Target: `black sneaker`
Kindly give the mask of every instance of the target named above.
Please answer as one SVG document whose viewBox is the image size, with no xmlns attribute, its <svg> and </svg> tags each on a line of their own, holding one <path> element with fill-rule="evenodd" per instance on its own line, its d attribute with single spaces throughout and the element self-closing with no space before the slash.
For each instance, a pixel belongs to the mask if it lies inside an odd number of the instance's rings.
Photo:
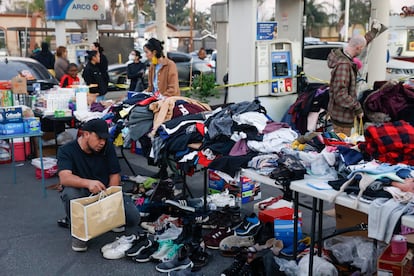
<svg viewBox="0 0 414 276">
<path fill-rule="evenodd" d="M 62 227 L 63 228 L 70 228 L 70 224 L 68 218 L 66 217 L 63 218 L 58 220 L 57 221 L 58 226 Z"/>
<path fill-rule="evenodd" d="M 151 259 L 151 255 L 156 252 L 159 246 L 158 242 L 157 241 L 153 241 L 150 247 L 145 248 L 139 252 L 136 256 L 132 257 L 133 260 L 140 263 L 149 262 Z"/>
<path fill-rule="evenodd" d="M 140 235 L 138 239 L 134 242 L 134 244 L 130 249 L 125 252 L 125 255 L 130 257 L 137 256 L 140 252 L 146 248 L 150 247 L 152 245 L 152 241 L 149 239 L 148 239 L 147 235 Z"/>
<path fill-rule="evenodd" d="M 164 179 L 159 181 L 159 183 L 155 186 L 154 190 L 151 195 L 150 201 L 153 202 L 159 202 L 164 201 L 168 199 L 172 199 L 174 196 L 174 184 L 172 180 L 168 178 L 169 179 Z"/>
<path fill-rule="evenodd" d="M 210 257 L 210 254 L 207 252 L 206 251 L 204 247 L 198 244 L 192 248 L 190 258 L 193 263 L 192 272 L 198 271 L 203 267 L 207 265 Z"/>
<path fill-rule="evenodd" d="M 246 254 L 239 253 L 235 258 L 234 262 L 227 268 L 223 271 L 221 272 L 221 276 L 238 276 L 240 271 L 246 262 L 247 258 Z"/>
</svg>

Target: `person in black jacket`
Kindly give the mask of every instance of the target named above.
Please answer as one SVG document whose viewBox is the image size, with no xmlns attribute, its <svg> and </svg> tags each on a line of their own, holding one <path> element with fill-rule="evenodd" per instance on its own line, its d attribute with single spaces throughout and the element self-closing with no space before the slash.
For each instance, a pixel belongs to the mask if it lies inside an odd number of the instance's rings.
<svg viewBox="0 0 414 276">
<path fill-rule="evenodd" d="M 103 46 L 102 48 L 100 44 L 101 43 L 95 42 L 91 44 L 90 50 L 91 50 L 99 52 L 100 56 L 100 61 L 98 66 L 102 74 L 106 81 L 107 82 L 109 81 L 108 68 L 108 61 L 107 57 L 103 54 L 104 50 Z"/>
<path fill-rule="evenodd" d="M 37 52 L 34 56 L 33 58 L 42 64 L 48 69 L 54 70 L 55 58 L 55 57 L 49 50 L 49 44 L 46 42 L 42 42 L 41 45 L 41 51 Z"/>
<path fill-rule="evenodd" d="M 104 95 L 107 93 L 108 83 L 100 70 L 99 66 L 100 60 L 100 56 L 99 52 L 95 51 L 87 51 L 88 57 L 88 62 L 85 67 L 83 71 L 82 76 L 85 82 L 89 87 L 89 92 L 96 95 L 97 97 L 96 101 L 100 101 L 104 99 Z"/>
<path fill-rule="evenodd" d="M 130 84 L 129 91 L 132 91 L 141 92 L 145 90 L 144 81 L 143 77 L 146 69 L 146 65 L 140 61 L 141 57 L 141 56 L 140 52 L 136 50 L 132 50 L 130 54 L 129 55 L 129 61 L 132 62 L 128 64 L 127 69 L 127 76 L 129 80 L 130 78 Z"/>
</svg>

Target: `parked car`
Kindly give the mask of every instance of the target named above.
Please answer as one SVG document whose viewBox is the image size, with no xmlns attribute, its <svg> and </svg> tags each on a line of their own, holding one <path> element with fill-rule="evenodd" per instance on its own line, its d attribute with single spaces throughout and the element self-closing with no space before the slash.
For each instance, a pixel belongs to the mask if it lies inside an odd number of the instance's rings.
<svg viewBox="0 0 414 276">
<path fill-rule="evenodd" d="M 27 76 L 27 90 L 30 95 L 34 91 L 33 87 L 33 83 L 40 83 L 41 87 L 41 90 L 46 90 L 51 88 L 55 85 L 59 84 L 56 78 L 41 64 L 37 61 L 31 58 L 17 57 L 8 56 L 6 57 L 0 57 L 0 80 L 10 80 L 14 77 L 20 74 L 23 74 Z"/>
<path fill-rule="evenodd" d="M 327 42 L 314 41 L 305 44 L 304 49 L 304 71 L 308 77 L 310 82 L 319 82 L 324 81 L 329 82 L 330 78 L 331 70 L 327 64 L 327 58 L 332 49 L 343 48 L 346 43 L 338 42 Z M 386 80 L 397 79 L 402 79 L 414 76 L 414 63 L 405 61 L 402 61 L 391 58 L 388 62 L 386 68 Z"/>
<path fill-rule="evenodd" d="M 190 54 L 178 52 L 167 52 L 167 57 L 175 62 L 177 67 L 179 83 L 179 87 L 186 87 L 190 85 L 190 79 L 196 75 L 205 74 L 212 74 L 214 73 L 211 67 L 209 67 L 209 62 L 195 59 L 192 58 Z M 127 63 L 123 64 L 113 64 L 108 67 L 108 72 L 110 83 L 108 87 L 108 91 L 124 90 L 128 88 L 127 75 L 126 77 Z M 147 75 L 144 79 L 145 85 L 147 85 L 148 77 L 147 79 Z M 148 73 L 147 69 L 146 76 Z"/>
</svg>

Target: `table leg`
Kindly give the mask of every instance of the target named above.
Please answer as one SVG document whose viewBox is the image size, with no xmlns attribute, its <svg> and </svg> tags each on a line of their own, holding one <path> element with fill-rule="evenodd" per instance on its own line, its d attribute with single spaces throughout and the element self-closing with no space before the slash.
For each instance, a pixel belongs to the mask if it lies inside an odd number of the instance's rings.
<svg viewBox="0 0 414 276">
<path fill-rule="evenodd" d="M 16 172 L 15 156 L 14 147 L 14 143 L 13 139 L 10 139 L 11 145 L 11 154 L 13 170 L 13 180 L 15 185 L 17 181 L 16 180 L 17 177 Z"/>
<path fill-rule="evenodd" d="M 43 193 L 44 197 L 48 197 L 47 196 L 45 181 L 44 168 L 43 159 L 42 142 L 42 138 L 43 137 L 39 136 L 39 154 L 40 158 L 41 172 L 41 178 L 43 190 Z"/>
<path fill-rule="evenodd" d="M 318 216 L 318 256 L 321 257 L 322 252 L 322 248 L 323 224 L 323 200 L 319 199 Z"/>
<path fill-rule="evenodd" d="M 318 199 L 314 198 L 313 197 L 312 206 L 312 210 L 311 227 L 311 231 L 310 235 L 311 240 L 309 256 L 309 268 L 308 275 L 311 276 L 313 275 L 313 264 L 314 254 L 315 238 L 316 218 L 317 207 L 317 203 Z"/>
<path fill-rule="evenodd" d="M 207 170 L 208 170 L 207 168 L 203 168 L 204 172 L 204 193 L 203 197 L 204 203 L 204 212 L 208 211 L 207 210 L 207 199 L 208 185 Z"/>
<path fill-rule="evenodd" d="M 295 262 L 297 258 L 297 254 L 298 236 L 298 223 L 299 217 L 298 219 L 299 200 L 299 193 L 295 191 L 293 194 L 294 196 L 294 227 L 293 246 L 293 255 Z"/>
</svg>

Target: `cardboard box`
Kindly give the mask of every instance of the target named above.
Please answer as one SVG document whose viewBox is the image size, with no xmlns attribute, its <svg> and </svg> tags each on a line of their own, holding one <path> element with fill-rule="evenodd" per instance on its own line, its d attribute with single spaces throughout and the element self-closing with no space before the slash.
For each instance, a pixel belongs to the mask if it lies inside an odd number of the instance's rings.
<svg viewBox="0 0 414 276">
<path fill-rule="evenodd" d="M 260 183 L 249 178 L 244 176 L 238 177 L 232 182 L 227 182 L 216 173 L 212 170 L 208 170 L 208 181 L 209 193 L 218 193 L 228 189 L 230 193 L 236 196 L 236 200 L 240 201 L 243 204 L 256 200 L 261 199 Z"/>
<path fill-rule="evenodd" d="M 294 209 L 292 208 L 286 207 L 283 207 L 279 208 L 266 210 L 260 211 L 259 210 L 258 219 L 264 223 L 268 222 L 272 222 L 276 220 L 276 219 L 283 220 L 293 220 L 294 218 Z M 301 220 L 302 216 L 302 215 L 301 211 L 298 212 L 299 220 Z"/>
<path fill-rule="evenodd" d="M 337 204 L 335 204 L 336 224 L 336 228 L 337 230 L 345 228 L 354 226 L 359 224 L 364 223 L 368 224 L 368 215 L 364 213 L 345 207 Z M 355 231 L 347 233 L 342 234 L 342 235 L 351 236 L 359 236 L 368 237 L 368 231 Z"/>
<path fill-rule="evenodd" d="M 27 81 L 25 77 L 17 76 L 13 78 L 12 78 L 11 82 L 12 90 L 14 94 L 27 94 Z"/>
<path fill-rule="evenodd" d="M 8 123 L 2 125 L 3 131 L 2 129 L 2 134 L 7 135 L 18 134 L 20 134 L 24 133 L 24 124 L 22 123 Z"/>
<path fill-rule="evenodd" d="M 397 276 L 411 275 L 412 263 L 413 254 L 411 249 L 408 250 L 406 254 L 392 254 L 391 246 L 389 244 L 379 258 L 378 261 L 378 267 L 377 276 L 386 276 L 390 275 Z"/>
</svg>

